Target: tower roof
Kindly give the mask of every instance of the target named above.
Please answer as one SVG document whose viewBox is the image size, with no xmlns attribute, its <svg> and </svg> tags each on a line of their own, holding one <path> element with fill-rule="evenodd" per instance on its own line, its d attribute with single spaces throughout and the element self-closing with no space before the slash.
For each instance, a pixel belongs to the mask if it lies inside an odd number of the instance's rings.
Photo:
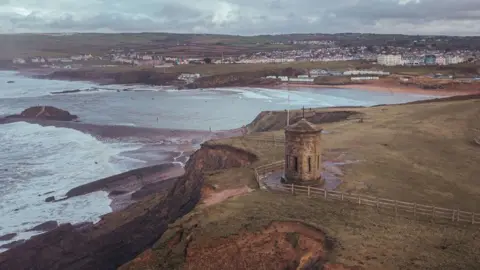
<svg viewBox="0 0 480 270">
<path fill-rule="evenodd" d="M 289 132 L 300 132 L 298 133 L 306 132 L 304 133 L 313 132 L 319 132 L 322 130 L 315 127 L 315 126 L 304 118 L 303 118 L 294 124 L 286 127 L 285 130 Z"/>
</svg>

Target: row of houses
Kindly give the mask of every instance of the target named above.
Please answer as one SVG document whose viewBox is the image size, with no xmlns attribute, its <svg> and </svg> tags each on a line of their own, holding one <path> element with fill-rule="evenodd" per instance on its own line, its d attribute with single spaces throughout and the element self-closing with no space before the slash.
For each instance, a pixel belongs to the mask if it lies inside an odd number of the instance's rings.
<svg viewBox="0 0 480 270">
<path fill-rule="evenodd" d="M 15 58 L 11 61 L 15 64 L 24 64 L 31 63 L 35 64 L 54 63 L 72 63 L 76 61 L 86 61 L 90 60 L 94 58 L 95 57 L 90 54 L 86 54 L 82 55 L 76 55 L 68 57 L 52 57 L 48 58 L 42 57 L 17 58 Z"/>
<path fill-rule="evenodd" d="M 458 56 L 453 56 L 435 55 L 413 56 L 404 56 L 397 54 L 398 55 L 390 54 L 381 54 L 377 56 L 377 64 L 381 65 L 390 66 L 398 66 L 402 65 L 407 66 L 433 65 L 448 65 L 457 64 L 465 62 L 465 58 Z"/>
</svg>

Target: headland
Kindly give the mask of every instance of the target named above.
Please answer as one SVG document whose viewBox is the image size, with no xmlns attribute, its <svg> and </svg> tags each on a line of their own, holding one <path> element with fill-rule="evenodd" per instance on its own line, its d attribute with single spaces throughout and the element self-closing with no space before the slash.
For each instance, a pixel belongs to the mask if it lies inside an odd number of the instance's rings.
<svg viewBox="0 0 480 270">
<path fill-rule="evenodd" d="M 23 269 L 35 266 L 39 269 L 143 269 L 220 269 L 230 265 L 232 269 L 276 269 L 280 268 L 305 269 L 309 265 L 326 269 L 466 269 L 477 264 L 479 246 L 476 237 L 476 225 L 464 225 L 434 220 L 427 221 L 403 216 L 394 217 L 362 205 L 333 202 L 259 189 L 254 170 L 258 166 L 282 160 L 284 151 L 281 141 L 286 112 L 262 112 L 248 127 L 249 135 L 205 142 L 190 158 L 185 168 L 185 174 L 176 178 L 164 191 L 148 195 L 123 210 L 105 215 L 99 223 L 80 228 L 70 225 L 64 225 L 43 235 L 36 236 L 0 255 L 0 268 Z M 305 118 L 327 131 L 322 136 L 323 159 L 327 161 L 359 161 L 343 165 L 335 174 L 342 181 L 337 190 L 443 207 L 477 211 L 476 198 L 479 192 L 473 176 L 478 174 L 478 147 L 474 140 L 479 136 L 480 96 L 473 95 L 387 106 L 314 109 L 305 112 Z M 301 119 L 303 112 L 294 110 L 291 114 L 291 124 Z M 144 177 L 156 178 L 154 171 L 145 172 Z"/>
</svg>

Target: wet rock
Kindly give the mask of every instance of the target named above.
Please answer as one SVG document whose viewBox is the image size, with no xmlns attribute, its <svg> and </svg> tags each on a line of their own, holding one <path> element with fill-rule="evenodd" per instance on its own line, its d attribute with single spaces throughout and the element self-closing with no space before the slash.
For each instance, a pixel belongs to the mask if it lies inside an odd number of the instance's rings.
<svg viewBox="0 0 480 270">
<path fill-rule="evenodd" d="M 55 197 L 54 196 L 50 196 L 46 198 L 45 201 L 46 202 L 51 202 L 55 201 Z"/>
<path fill-rule="evenodd" d="M 27 240 L 22 239 L 20 240 L 14 241 L 0 246 L 0 249 L 8 249 L 13 248 L 22 244 Z"/>
<path fill-rule="evenodd" d="M 8 84 L 14 83 L 14 81 L 7 81 Z"/>
<path fill-rule="evenodd" d="M 127 191 L 121 190 L 114 190 L 110 192 L 109 195 L 110 196 L 115 196 L 122 195 L 128 193 Z"/>
<path fill-rule="evenodd" d="M 51 120 L 60 121 L 70 121 L 74 120 L 78 118 L 76 115 L 70 114 L 70 112 L 55 107 L 49 106 L 35 106 L 27 109 L 23 111 L 18 115 L 11 115 L 6 118 L 13 118 L 36 119 Z"/>
<path fill-rule="evenodd" d="M 17 234 L 15 233 L 8 233 L 10 234 L 6 234 L 2 236 L 0 236 L 0 241 L 8 241 L 14 238 Z"/>
<path fill-rule="evenodd" d="M 58 227 L 58 222 L 56 221 L 48 221 L 46 222 L 45 222 L 36 226 L 29 230 L 27 231 L 50 231 Z"/>
<path fill-rule="evenodd" d="M 68 90 L 55 92 L 51 92 L 51 94 L 61 94 L 76 93 L 81 92 L 81 90 L 79 89 L 75 89 L 77 90 Z"/>
<path fill-rule="evenodd" d="M 94 222 L 81 222 L 73 225 L 75 231 L 80 232 L 85 232 L 92 228 L 94 224 L 92 223 Z"/>
</svg>

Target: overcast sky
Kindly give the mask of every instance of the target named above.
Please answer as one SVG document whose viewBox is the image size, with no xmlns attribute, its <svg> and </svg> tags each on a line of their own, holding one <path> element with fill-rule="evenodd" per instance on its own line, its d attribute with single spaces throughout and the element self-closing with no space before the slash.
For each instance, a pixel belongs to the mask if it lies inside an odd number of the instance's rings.
<svg viewBox="0 0 480 270">
<path fill-rule="evenodd" d="M 386 33 L 417 34 L 480 35 L 480 0 L 133 0 L 0 0 L 0 33 L 19 32 L 178 32 L 238 34 L 243 35 L 291 33 L 297 32 L 320 33 L 353 32 Z"/>
</svg>

